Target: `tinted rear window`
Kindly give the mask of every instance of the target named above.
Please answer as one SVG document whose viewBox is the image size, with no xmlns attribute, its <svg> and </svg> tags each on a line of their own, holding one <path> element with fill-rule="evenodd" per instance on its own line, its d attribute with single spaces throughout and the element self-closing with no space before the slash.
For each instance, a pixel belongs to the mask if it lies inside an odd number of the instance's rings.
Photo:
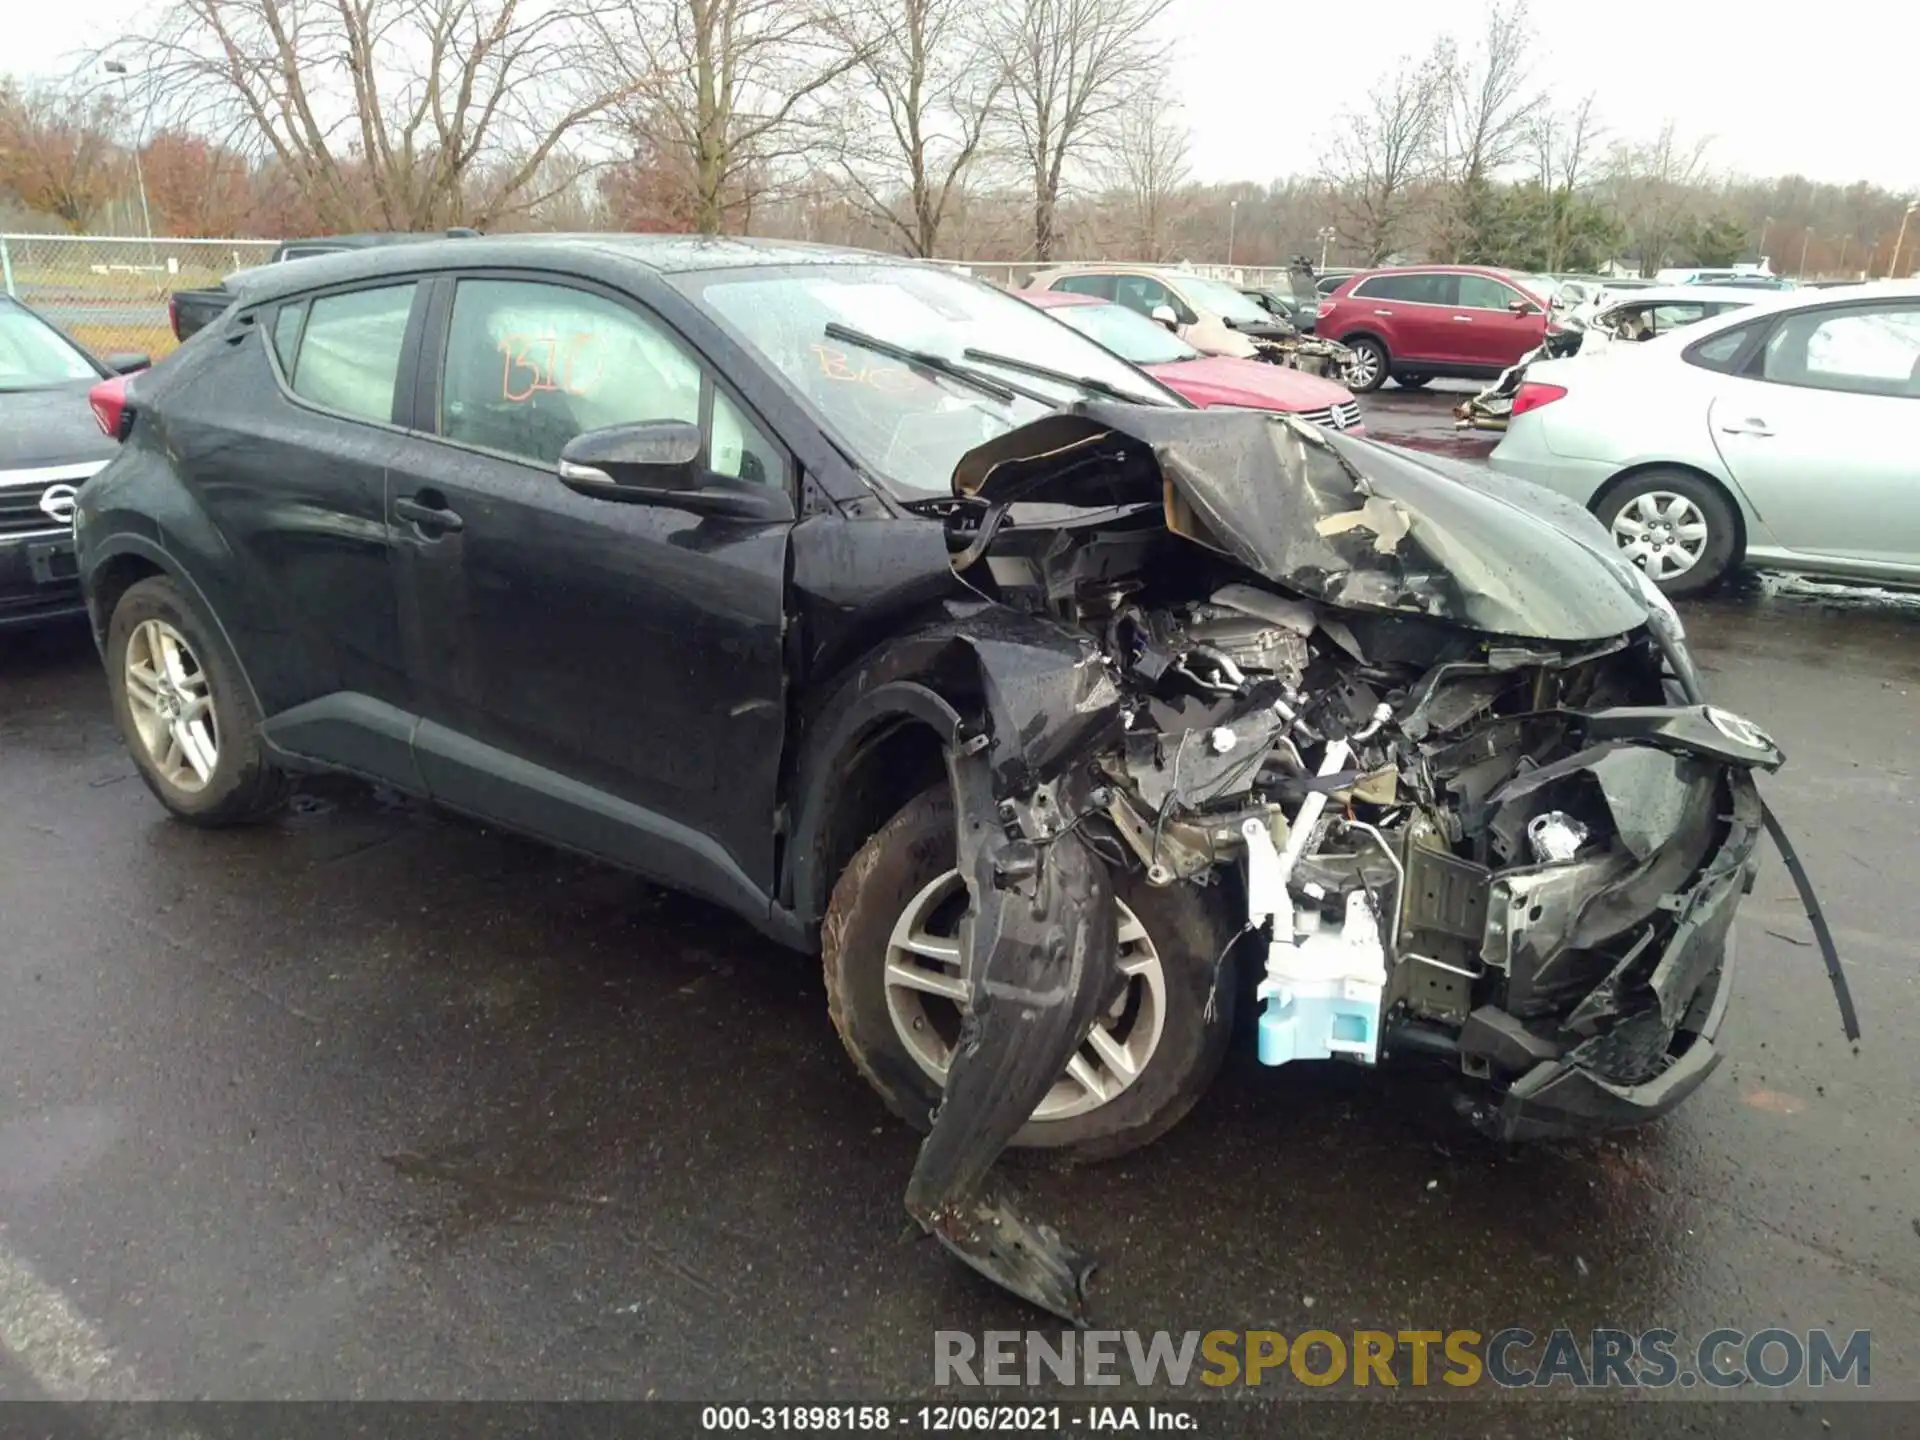
<svg viewBox="0 0 1920 1440">
<path fill-rule="evenodd" d="M 399 373 L 401 352 L 415 288 L 413 281 L 401 284 L 314 298 L 299 345 L 291 383 L 295 393 L 320 406 L 363 420 L 390 422 Z"/>
</svg>

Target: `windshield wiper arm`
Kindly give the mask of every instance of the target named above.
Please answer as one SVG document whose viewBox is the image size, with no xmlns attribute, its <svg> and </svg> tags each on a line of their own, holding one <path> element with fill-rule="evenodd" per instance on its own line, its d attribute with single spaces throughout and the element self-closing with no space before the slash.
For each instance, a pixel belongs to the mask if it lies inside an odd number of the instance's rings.
<svg viewBox="0 0 1920 1440">
<path fill-rule="evenodd" d="M 1113 399 L 1136 404 L 1164 404 L 1095 377 L 1074 375 L 1017 358 L 969 347 L 961 352 L 967 358 L 1078 388 Z"/>
<path fill-rule="evenodd" d="M 1008 404 L 1020 395 L 1033 400 L 1042 398 L 1009 386 L 933 352 L 917 350 L 866 334 L 836 322 L 829 322 L 824 328 L 825 337 L 863 348 L 962 383 Z"/>
</svg>

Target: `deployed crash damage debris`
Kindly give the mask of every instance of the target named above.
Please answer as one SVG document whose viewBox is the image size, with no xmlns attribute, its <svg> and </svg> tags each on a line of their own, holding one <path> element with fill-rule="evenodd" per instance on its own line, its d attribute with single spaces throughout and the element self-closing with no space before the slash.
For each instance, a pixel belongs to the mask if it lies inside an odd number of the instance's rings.
<svg viewBox="0 0 1920 1440">
<path fill-rule="evenodd" d="M 1089 1259 L 1055 1230 L 1028 1217 L 990 1169 L 1116 992 L 1114 871 L 1203 893 L 1228 941 L 1244 936 L 1259 956 L 1259 1057 L 1268 1064 L 1410 1055 L 1450 1073 L 1465 1114 L 1498 1138 L 1569 1135 L 1649 1119 L 1679 1103 L 1717 1065 L 1734 908 L 1753 882 L 1764 815 L 1752 774 L 1783 763 L 1776 746 L 1753 724 L 1704 703 L 1673 612 L 1580 512 L 1549 513 L 1495 479 L 1471 485 L 1389 451 L 1277 416 L 1084 404 L 1008 433 L 962 459 L 946 520 L 954 568 L 987 602 L 952 628 L 942 688 L 964 717 L 948 752 L 960 862 L 971 900 L 960 951 L 972 998 L 944 1094 L 909 1187 L 908 1209 L 965 1262 L 1039 1306 L 1082 1323 Z M 1179 958 L 1232 985 L 1227 951 Z"/>
<path fill-rule="evenodd" d="M 1351 348 L 1334 341 L 1297 333 L 1291 337 L 1273 338 L 1252 336 L 1257 352 L 1253 358 L 1281 365 L 1320 377 L 1338 379 L 1344 375 L 1352 357 Z"/>
<path fill-rule="evenodd" d="M 1585 324 L 1571 315 L 1556 319 L 1555 327 L 1548 331 L 1542 343 L 1526 353 L 1512 366 L 1506 369 L 1488 386 L 1455 407 L 1456 427 L 1504 431 L 1511 417 L 1513 402 L 1525 377 L 1526 369 L 1537 361 L 1570 357 L 1579 352 L 1587 331 Z"/>
</svg>

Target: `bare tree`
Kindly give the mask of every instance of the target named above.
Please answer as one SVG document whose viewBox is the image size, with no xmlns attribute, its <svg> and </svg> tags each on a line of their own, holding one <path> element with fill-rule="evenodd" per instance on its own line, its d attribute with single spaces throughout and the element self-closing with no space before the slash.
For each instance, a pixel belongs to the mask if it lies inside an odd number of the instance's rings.
<svg viewBox="0 0 1920 1440">
<path fill-rule="evenodd" d="M 1367 265 L 1378 264 L 1400 248 L 1422 184 L 1433 175 L 1449 77 L 1432 55 L 1421 59 L 1403 58 L 1386 81 L 1371 88 L 1365 108 L 1343 114 L 1325 145 L 1323 174 L 1333 192 L 1338 210 L 1337 228 L 1345 244 L 1360 250 Z"/>
<path fill-rule="evenodd" d="M 634 134 L 653 150 L 683 154 L 692 189 L 688 207 L 695 230 L 716 235 L 751 212 L 752 198 L 776 169 L 819 152 L 832 140 L 826 106 L 836 82 L 865 60 L 865 43 L 856 40 L 845 0 L 625 0 L 625 23 L 608 37 L 612 53 L 625 57 L 637 101 L 627 112 Z"/>
<path fill-rule="evenodd" d="M 1557 112 L 1544 105 L 1537 107 L 1528 124 L 1528 136 L 1532 148 L 1536 182 L 1547 203 L 1547 233 L 1544 237 L 1545 267 L 1550 273 L 1561 270 L 1570 246 L 1577 213 L 1574 201 L 1592 181 L 1594 152 L 1604 135 L 1596 114 L 1596 96 L 1591 92 L 1567 112 Z"/>
<path fill-rule="evenodd" d="M 855 82 L 842 139 L 842 167 L 863 208 L 912 255 L 930 257 L 938 253 L 942 228 L 968 172 L 980 155 L 988 122 L 1005 87 L 1005 75 L 974 0 L 863 0 L 850 49 L 862 57 L 848 78 Z"/>
<path fill-rule="evenodd" d="M 1616 146 L 1609 163 L 1608 187 L 1613 204 L 1625 227 L 1629 249 L 1638 257 L 1643 273 L 1652 274 L 1679 245 L 1705 205 L 1709 172 L 1706 159 L 1710 141 L 1706 136 L 1689 143 L 1681 138 L 1673 121 L 1668 121 L 1650 143 Z"/>
<path fill-rule="evenodd" d="M 1180 200 L 1189 179 L 1190 132 L 1181 119 L 1178 103 L 1168 98 L 1157 77 L 1139 85 L 1116 115 L 1108 161 L 1100 167 L 1118 213 L 1114 241 L 1127 258 L 1155 261 L 1171 258 L 1175 229 L 1187 208 Z"/>
<path fill-rule="evenodd" d="M 113 142 L 114 107 L 108 98 L 42 87 L 24 91 L 0 80 L 0 190 L 11 191 L 31 210 L 53 215 L 74 231 L 83 231 L 120 192 L 125 181 L 124 158 Z"/>
<path fill-rule="evenodd" d="M 1008 123 L 1032 196 L 1033 259 L 1050 261 L 1061 238 L 1058 207 L 1071 164 L 1099 137 L 1108 133 L 1142 77 L 1160 68 L 1168 47 L 1148 34 L 1171 0 L 1000 0 L 997 43 L 1008 86 Z"/>
<path fill-rule="evenodd" d="M 539 197 L 530 193 L 542 168 L 567 136 L 617 102 L 619 90 L 600 82 L 587 39 L 592 10 L 610 0 L 166 0 L 155 29 L 139 40 L 147 100 L 162 119 L 273 160 L 303 188 L 322 222 L 336 228 L 428 229 L 462 221 L 483 223 Z M 484 173 L 487 181 L 480 193 L 469 193 L 469 182 Z"/>
<path fill-rule="evenodd" d="M 1489 10 L 1480 40 L 1464 55 L 1447 39 L 1436 48 L 1435 62 L 1447 76 L 1447 100 L 1442 130 L 1448 203 L 1439 248 L 1455 260 L 1484 259 L 1495 238 L 1490 235 L 1495 183 L 1501 173 L 1524 156 L 1532 120 L 1545 98 L 1533 89 L 1529 59 L 1535 43 L 1526 0 L 1501 0 Z"/>
</svg>

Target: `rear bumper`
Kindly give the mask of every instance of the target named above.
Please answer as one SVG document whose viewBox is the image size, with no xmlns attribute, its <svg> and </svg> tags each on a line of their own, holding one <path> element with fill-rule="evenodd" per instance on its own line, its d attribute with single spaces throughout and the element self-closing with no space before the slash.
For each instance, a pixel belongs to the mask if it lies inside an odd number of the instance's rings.
<svg viewBox="0 0 1920 1440">
<path fill-rule="evenodd" d="M 1541 486 L 1586 507 L 1616 468 L 1611 462 L 1569 458 L 1555 454 L 1530 437 L 1539 430 L 1537 425 L 1527 425 L 1523 422 L 1509 422 L 1502 440 L 1489 457 L 1488 464 L 1496 472 Z"/>
</svg>

